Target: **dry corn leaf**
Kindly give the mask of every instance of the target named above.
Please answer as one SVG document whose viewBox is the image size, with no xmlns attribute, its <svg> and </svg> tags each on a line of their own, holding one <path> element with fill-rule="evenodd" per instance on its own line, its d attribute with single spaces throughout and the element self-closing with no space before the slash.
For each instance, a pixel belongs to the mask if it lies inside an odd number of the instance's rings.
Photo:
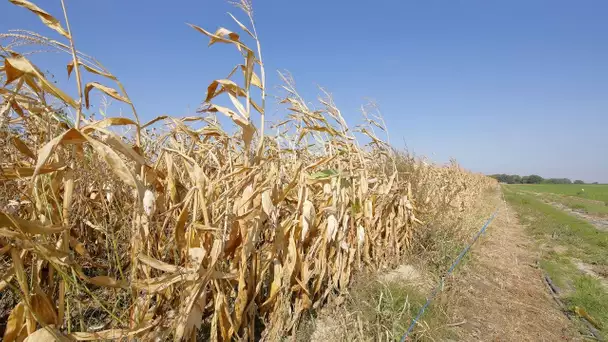
<svg viewBox="0 0 608 342">
<path fill-rule="evenodd" d="M 245 90 L 238 86 L 234 81 L 227 79 L 219 79 L 214 81 L 207 87 L 207 95 L 204 102 L 208 103 L 214 98 L 219 95 L 225 92 L 231 93 L 232 95 L 244 97 L 246 94 Z M 220 85 L 222 86 L 219 91 L 217 90 Z"/>
<path fill-rule="evenodd" d="M 58 226 L 54 225 L 45 226 L 38 222 L 25 220 L 11 215 L 0 212 L 0 227 L 6 227 L 14 229 L 29 234 L 50 234 L 59 233 L 65 230 L 66 228 L 62 226 Z"/>
<path fill-rule="evenodd" d="M 255 72 L 256 71 L 252 69 L 251 73 L 251 77 L 250 84 L 257 87 L 261 89 L 262 85 L 261 81 L 259 77 Z M 233 69 L 226 78 L 226 79 L 230 79 L 239 68 L 240 68 L 243 73 L 243 76 L 245 79 L 246 75 L 247 66 L 243 64 L 240 64 L 236 66 Z M 283 124 L 290 121 L 290 120 L 287 121 L 283 123 Z"/>
<path fill-rule="evenodd" d="M 198 322 L 198 312 L 191 313 L 197 301 L 201 299 L 201 295 L 207 284 L 210 276 L 214 273 L 214 268 L 221 251 L 222 242 L 216 239 L 209 254 L 210 258 L 208 268 L 206 271 L 201 271 L 201 275 L 193 285 L 191 285 L 187 292 L 188 296 L 180 308 L 179 316 L 176 321 L 176 326 L 174 336 L 174 341 L 179 342 L 185 337 L 189 337 L 194 327 L 191 323 Z"/>
<path fill-rule="evenodd" d="M 13 137 L 12 136 L 11 141 L 17 150 L 18 150 L 23 154 L 33 159 L 37 158 L 36 157 L 35 155 L 23 141 L 17 137 Z"/>
<path fill-rule="evenodd" d="M 121 153 L 125 156 L 139 164 L 147 167 L 147 163 L 144 157 L 133 148 L 123 141 L 124 140 L 113 132 L 100 127 L 90 127 L 104 134 L 104 138 L 103 139 L 104 143 L 111 147 L 115 150 Z"/>
<path fill-rule="evenodd" d="M 187 296 L 183 304 L 180 308 L 180 312 L 175 329 L 174 340 L 176 342 L 180 342 L 185 338 L 189 338 L 194 330 L 201 324 L 203 312 L 197 304 L 200 295 L 207 283 L 207 279 L 200 279 L 205 281 L 199 281 L 191 285 L 187 290 Z"/>
<path fill-rule="evenodd" d="M 86 134 L 90 133 L 93 129 L 98 128 L 105 128 L 110 126 L 114 126 L 131 125 L 137 126 L 137 123 L 132 120 L 127 118 L 117 117 L 112 117 L 110 118 L 106 118 L 102 120 L 93 123 L 82 128 L 82 132 Z"/>
<path fill-rule="evenodd" d="M 82 143 L 86 140 L 80 132 L 73 128 L 66 131 L 60 135 L 54 138 L 46 144 L 38 151 L 38 155 L 34 176 L 38 175 L 40 170 L 41 170 L 51 156 L 54 151 L 59 145 L 64 144 L 78 144 Z"/>
<path fill-rule="evenodd" d="M 244 73 L 245 85 L 245 89 L 248 91 L 252 82 L 252 77 L 254 69 L 255 57 L 254 53 L 252 51 L 248 51 L 246 61 Z"/>
<path fill-rule="evenodd" d="M 185 233 L 186 234 L 185 226 L 189 216 L 189 211 L 186 205 L 181 211 L 176 224 L 175 229 L 175 237 L 176 245 L 178 252 L 181 256 L 187 244 Z"/>
<path fill-rule="evenodd" d="M 283 275 L 281 263 L 277 260 L 273 260 L 273 280 L 270 287 L 270 292 L 266 301 L 261 306 L 266 306 L 271 304 L 274 300 L 278 294 L 282 284 L 282 279 Z"/>
<path fill-rule="evenodd" d="M 86 108 L 90 108 L 89 95 L 90 91 L 94 88 L 117 100 L 130 104 L 129 99 L 121 95 L 118 91 L 114 89 L 101 84 L 97 82 L 90 82 L 85 85 L 84 93 L 85 99 Z"/>
<path fill-rule="evenodd" d="M 310 200 L 306 200 L 303 205 L 303 209 L 301 225 L 302 227 L 301 236 L 301 240 L 304 241 L 307 236 L 309 231 L 314 227 L 314 223 L 316 218 L 316 215 L 314 205 Z"/>
<path fill-rule="evenodd" d="M 9 315 L 7 320 L 3 338 L 3 342 L 11 342 L 16 340 L 24 324 L 25 320 L 25 306 L 23 302 L 19 302 L 11 311 Z"/>
<path fill-rule="evenodd" d="M 245 145 L 245 146 L 249 146 L 253 136 L 255 130 L 254 126 L 250 123 L 248 119 L 236 113 L 228 108 L 216 105 L 211 105 L 206 111 L 213 112 L 220 112 L 225 115 L 229 117 L 238 125 L 242 128 L 242 135 Z"/>
<path fill-rule="evenodd" d="M 39 320 L 40 323 L 49 324 L 58 324 L 58 317 L 55 308 L 49 299 L 45 294 L 41 293 L 36 293 L 30 298 L 30 302 L 31 310 L 35 313 L 35 317 Z"/>
<path fill-rule="evenodd" d="M 251 85 L 255 86 L 261 89 L 263 86 L 261 80 L 252 68 L 251 75 L 251 79 L 250 81 Z M 245 65 L 240 65 L 244 73 L 244 75 L 247 69 Z"/>
<path fill-rule="evenodd" d="M 12 239 L 17 238 L 22 238 L 23 236 L 18 232 L 2 228 L 0 228 L 0 236 Z"/>
<path fill-rule="evenodd" d="M 145 124 L 141 127 L 142 129 L 147 127 L 161 120 L 167 119 L 168 117 L 167 115 L 164 115 L 157 117 L 152 120 L 151 120 Z"/>
<path fill-rule="evenodd" d="M 70 237 L 70 242 L 69 240 L 70 245 L 74 251 L 75 251 L 80 255 L 84 256 L 88 256 L 88 252 L 87 252 L 85 247 L 83 243 L 79 242 L 78 240 L 73 237 Z"/>
<path fill-rule="evenodd" d="M 241 271 L 239 275 L 238 294 L 234 306 L 233 318 L 234 324 L 234 328 L 237 332 L 241 325 L 244 315 L 245 310 L 247 306 L 248 300 L 248 290 L 247 285 L 245 281 L 245 272 Z M 243 265 L 242 258 L 241 263 L 241 268 L 246 268 L 246 265 Z"/>
<path fill-rule="evenodd" d="M 105 160 L 108 165 L 113 172 L 117 176 L 124 182 L 137 190 L 140 199 L 143 199 L 145 189 L 143 185 L 135 176 L 130 169 L 115 151 L 106 145 L 90 136 L 85 136 L 86 139 L 101 158 Z"/>
<path fill-rule="evenodd" d="M 27 178 L 33 176 L 36 170 L 34 167 L 21 167 L 10 165 L 6 165 L 4 166 L 0 166 L 0 180 L 7 180 Z M 45 174 L 62 170 L 67 166 L 60 164 L 55 165 L 44 165 L 39 169 L 37 174 Z"/>
<path fill-rule="evenodd" d="M 156 293 L 164 290 L 173 284 L 184 281 L 191 281 L 195 280 L 200 276 L 196 273 L 177 273 L 173 274 L 167 274 L 159 277 L 142 280 L 135 280 L 131 282 L 131 286 L 136 289 L 148 292 L 149 293 Z"/>
<path fill-rule="evenodd" d="M 29 1 L 23 0 L 8 0 L 12 3 L 18 6 L 23 7 L 31 11 L 38 16 L 45 25 L 50 28 L 54 30 L 66 38 L 71 39 L 67 31 L 63 29 L 60 22 L 55 18 L 48 13 Z"/>
<path fill-rule="evenodd" d="M 262 208 L 265 214 L 270 217 L 272 212 L 274 211 L 274 205 L 271 198 L 271 194 L 270 190 L 265 190 L 262 194 L 261 198 L 262 204 Z"/>
<path fill-rule="evenodd" d="M 239 35 L 225 28 L 221 27 L 216 30 L 216 31 L 213 36 L 219 37 L 223 38 L 228 37 L 228 39 L 235 42 L 239 41 Z M 219 38 L 211 37 L 211 41 L 210 41 L 209 45 L 211 45 L 220 40 L 217 39 Z"/>
<path fill-rule="evenodd" d="M 28 335 L 24 342 L 69 342 L 71 341 L 52 325 L 47 325 L 49 326 L 44 327 L 33 332 L 32 334 Z"/>
<path fill-rule="evenodd" d="M 167 272 L 173 273 L 180 272 L 185 272 L 185 269 L 182 267 L 169 264 L 156 259 L 144 254 L 139 254 L 138 259 L 143 263 L 154 268 Z"/>
<path fill-rule="evenodd" d="M 249 118 L 249 114 L 244 107 L 236 97 L 230 93 L 228 93 L 230 99 L 234 106 L 237 110 L 241 116 L 242 116 L 245 118 Z"/>
<path fill-rule="evenodd" d="M 118 288 L 127 288 L 128 286 L 127 282 L 122 280 L 118 280 L 108 276 L 96 276 L 94 277 L 88 278 L 87 281 L 88 282 L 94 285 L 105 287 Z"/>
<path fill-rule="evenodd" d="M 138 328 L 132 329 L 112 329 L 95 332 L 75 332 L 68 335 L 71 339 L 79 341 L 87 341 L 110 340 L 118 340 L 130 338 L 143 333 L 153 328 L 158 324 L 158 320 L 155 320 Z"/>
<path fill-rule="evenodd" d="M 228 310 L 228 305 L 226 299 L 226 297 L 221 291 L 218 295 L 217 304 L 214 313 L 215 316 L 219 316 L 219 324 L 221 335 L 223 341 L 230 341 L 232 336 L 234 333 L 233 324 L 230 317 Z"/>
<path fill-rule="evenodd" d="M 210 38 L 209 46 L 210 46 L 217 42 L 228 43 L 234 44 L 239 50 L 244 49 L 250 51 L 251 49 L 241 42 L 239 40 L 239 35 L 226 29 L 222 28 L 218 29 L 215 34 L 209 32 L 196 25 L 187 24 L 196 30 L 204 34 Z M 228 38 L 224 37 L 228 36 Z"/>
<path fill-rule="evenodd" d="M 94 74 L 108 78 L 117 81 L 116 77 L 110 74 L 94 68 L 86 64 L 79 61 L 79 65 L 83 66 L 86 70 Z M 74 61 L 72 60 L 67 64 L 67 68 L 68 78 L 69 78 L 74 68 Z"/>
<path fill-rule="evenodd" d="M 255 39 L 255 37 L 250 31 L 247 27 L 238 20 L 237 20 L 235 16 L 234 16 L 230 13 L 228 13 L 235 22 L 239 25 L 241 29 L 247 33 L 253 38 Z"/>
<path fill-rule="evenodd" d="M 24 57 L 19 55 L 18 56 L 5 58 L 5 71 L 7 79 L 5 84 L 8 84 L 17 79 L 25 75 L 27 75 L 38 78 L 43 88 L 47 91 L 71 106 L 77 109 L 77 104 L 73 99 L 58 88 L 51 82 L 49 82 L 39 70 L 28 60 Z M 18 0 L 10 0 L 14 2 Z"/>
</svg>

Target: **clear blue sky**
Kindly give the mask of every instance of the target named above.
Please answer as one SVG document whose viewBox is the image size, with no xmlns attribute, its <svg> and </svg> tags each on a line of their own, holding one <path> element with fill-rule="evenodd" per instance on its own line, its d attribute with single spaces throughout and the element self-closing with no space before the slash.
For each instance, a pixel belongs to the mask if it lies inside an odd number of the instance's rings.
<svg viewBox="0 0 608 342">
<path fill-rule="evenodd" d="M 484 0 L 404 1 L 305 1 L 253 0 L 271 91 L 279 84 L 275 71 L 287 69 L 293 74 L 303 95 L 312 102 L 318 94 L 317 85 L 322 85 L 332 92 L 338 105 L 352 126 L 360 121 L 359 107 L 369 96 L 377 101 L 390 127 L 392 141 L 401 148 L 406 141 L 409 149 L 440 163 L 454 156 L 465 168 L 484 173 L 536 173 L 546 177 L 565 177 L 608 183 L 608 2 L 604 0 L 520 0 L 488 1 Z M 78 49 L 96 57 L 124 81 L 142 116 L 149 119 L 161 114 L 186 115 L 193 112 L 204 97 L 208 83 L 217 78 L 223 78 L 239 59 L 230 46 L 207 48 L 207 39 L 184 24 L 189 21 L 211 30 L 221 26 L 237 29 L 225 12 L 239 12 L 221 0 L 156 2 L 126 1 L 84 1 L 66 0 Z M 3 1 L 0 5 L 0 31 L 16 28 L 25 28 L 48 33 L 37 18 L 25 10 Z M 62 19 L 59 1 L 36 1 L 38 5 Z M 55 56 L 38 63 L 67 62 L 69 56 Z M 54 70 L 60 83 L 66 78 L 62 67 Z"/>
</svg>

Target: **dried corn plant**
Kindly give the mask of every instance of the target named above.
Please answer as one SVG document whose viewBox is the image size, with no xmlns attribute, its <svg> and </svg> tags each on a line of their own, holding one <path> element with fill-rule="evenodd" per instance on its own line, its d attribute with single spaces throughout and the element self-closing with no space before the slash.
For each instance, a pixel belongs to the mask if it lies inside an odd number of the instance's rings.
<svg viewBox="0 0 608 342">
<path fill-rule="evenodd" d="M 138 338 L 142 340 L 194 340 L 205 337 L 211 340 L 276 340 L 296 327 L 303 311 L 323 305 L 329 297 L 344 292 L 357 269 L 396 265 L 410 250 L 416 227 L 440 215 L 460 215 L 465 206 L 472 206 L 495 181 L 463 171 L 454 163 L 446 167 L 431 165 L 395 150 L 375 133 L 387 131 L 381 117 L 366 112 L 364 124 L 351 130 L 328 93 L 314 110 L 300 97 L 291 78 L 284 75 L 287 113 L 283 121 L 270 125 L 264 119 L 266 95 L 264 66 L 250 2 L 236 4 L 249 20 L 247 25 L 230 15 L 244 36 L 222 27 L 213 33 L 195 25 L 190 26 L 209 38 L 209 44 L 230 44 L 244 60 L 223 78 L 210 83 L 198 116 L 182 118 L 162 116 L 143 124 L 120 81 L 96 60 L 76 50 L 63 1 L 65 24 L 26 0 L 10 0 L 38 17 L 65 42 L 26 31 L 12 31 L 1 36 L 0 94 L 0 285 L 2 309 L 8 309 L 3 341 L 40 340 L 84 340 Z M 68 75 L 73 73 L 79 98 L 74 99 L 48 79 L 20 50 L 30 46 L 66 53 Z M 89 109 L 92 90 L 129 105 L 134 118 L 106 117 L 98 121 Z M 221 128 L 215 115 L 226 115 L 239 129 L 234 135 Z M 215 104 L 218 97 L 229 97 L 231 108 Z M 107 81 L 84 83 L 92 75 Z M 202 128 L 193 129 L 193 121 L 202 122 Z M 364 135 L 364 146 L 354 134 Z M 122 135 L 118 128 L 130 128 Z M 273 134 L 263 131 L 272 126 Z"/>
</svg>

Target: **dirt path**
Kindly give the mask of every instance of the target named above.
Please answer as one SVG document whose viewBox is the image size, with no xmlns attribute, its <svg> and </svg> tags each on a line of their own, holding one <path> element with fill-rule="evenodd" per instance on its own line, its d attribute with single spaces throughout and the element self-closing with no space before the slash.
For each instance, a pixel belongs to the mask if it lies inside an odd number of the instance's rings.
<svg viewBox="0 0 608 342">
<path fill-rule="evenodd" d="M 581 340 L 579 335 L 551 297 L 542 278 L 542 272 L 536 265 L 539 253 L 532 240 L 525 233 L 511 209 L 503 207 L 500 213 L 489 227 L 485 237 L 472 250 L 472 262 L 466 265 L 456 276 L 451 287 L 455 293 L 452 294 L 451 316 L 456 326 L 451 328 L 459 341 L 568 341 Z"/>
</svg>

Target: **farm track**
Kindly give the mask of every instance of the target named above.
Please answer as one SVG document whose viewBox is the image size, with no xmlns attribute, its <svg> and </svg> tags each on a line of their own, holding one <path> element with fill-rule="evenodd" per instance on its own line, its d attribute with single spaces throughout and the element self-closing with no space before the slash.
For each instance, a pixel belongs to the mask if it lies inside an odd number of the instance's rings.
<svg viewBox="0 0 608 342">
<path fill-rule="evenodd" d="M 465 267 L 460 274 L 456 275 L 452 288 L 458 293 L 450 307 L 453 322 L 461 322 L 451 328 L 458 341 L 581 341 L 581 337 L 550 295 L 542 277 L 542 270 L 536 265 L 541 253 L 531 238 L 524 231 L 512 209 L 506 207 L 489 227 L 488 232 L 479 245 L 472 249 L 472 262 Z"/>
</svg>

